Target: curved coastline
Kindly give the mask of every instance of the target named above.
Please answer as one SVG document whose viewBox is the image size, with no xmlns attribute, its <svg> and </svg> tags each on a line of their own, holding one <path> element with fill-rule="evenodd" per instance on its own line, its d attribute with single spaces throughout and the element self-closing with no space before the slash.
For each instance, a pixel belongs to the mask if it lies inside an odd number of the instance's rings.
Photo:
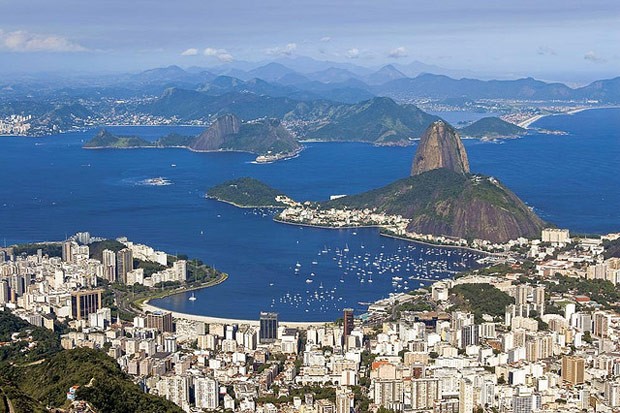
<svg viewBox="0 0 620 413">
<path fill-rule="evenodd" d="M 155 306 L 149 303 L 149 299 L 142 303 L 141 307 L 143 311 L 164 311 L 172 313 L 173 318 L 204 322 L 210 324 L 218 323 L 223 324 L 233 324 L 259 326 L 261 321 L 257 320 L 252 320 L 236 319 L 216 317 L 205 315 L 200 315 L 178 312 Z M 294 322 L 289 321 L 279 320 L 279 324 L 286 327 L 297 328 L 305 328 L 313 326 L 322 326 L 333 322 L 325 321 Z"/>
<path fill-rule="evenodd" d="M 466 246 L 443 244 L 429 242 L 427 241 L 403 237 L 379 231 L 379 235 L 382 236 L 409 242 L 421 244 L 435 247 L 467 250 L 487 255 L 496 255 L 496 254 L 486 251 Z M 274 217 L 273 221 L 280 223 L 289 225 L 323 229 L 338 230 L 343 229 L 348 230 L 370 228 L 377 228 L 382 229 L 386 227 L 379 225 L 349 226 L 335 227 L 336 226 L 317 225 L 287 221 L 278 219 Z"/>
</svg>

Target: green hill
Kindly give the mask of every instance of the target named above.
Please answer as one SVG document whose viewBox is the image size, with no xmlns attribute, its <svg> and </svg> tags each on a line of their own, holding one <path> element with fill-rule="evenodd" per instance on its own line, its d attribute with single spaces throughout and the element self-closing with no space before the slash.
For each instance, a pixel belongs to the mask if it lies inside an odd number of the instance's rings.
<svg viewBox="0 0 620 413">
<path fill-rule="evenodd" d="M 478 138 L 502 138 L 520 136 L 526 134 L 527 130 L 516 125 L 505 121 L 497 117 L 485 117 L 461 129 L 460 130 L 460 134 L 464 136 Z"/>
<path fill-rule="evenodd" d="M 304 135 L 304 139 L 314 139 L 336 141 L 356 141 L 367 142 L 384 145 L 404 145 L 410 143 L 410 139 L 419 137 L 430 124 L 438 118 L 422 111 L 413 105 L 400 105 L 389 98 L 375 98 L 370 100 L 353 105 L 343 105 L 329 108 L 325 114 L 315 116 L 322 118 L 321 122 L 316 123 L 307 130 Z"/>
<path fill-rule="evenodd" d="M 24 413 L 48 411 L 44 406 L 63 407 L 67 404 L 66 394 L 69 388 L 75 385 L 80 385 L 77 395 L 78 399 L 88 401 L 97 411 L 114 413 L 133 412 L 182 412 L 181 408 L 162 398 L 144 393 L 120 368 L 116 361 L 101 351 L 85 348 L 70 350 L 63 350 L 60 345 L 59 338 L 53 331 L 31 325 L 8 311 L 0 311 L 0 342 L 11 342 L 0 347 L 0 413 L 10 405 L 16 413 Z"/>
<path fill-rule="evenodd" d="M 385 187 L 323 203 L 321 207 L 330 208 L 376 209 L 381 212 L 401 215 L 412 220 L 407 230 L 419 233 L 448 236 L 470 239 L 483 239 L 495 242 L 503 242 L 520 237 L 537 237 L 545 224 L 517 196 L 493 178 L 467 174 L 465 175 L 441 168 L 399 180 Z"/>
<path fill-rule="evenodd" d="M 207 197 L 212 198 L 241 207 L 284 207 L 284 204 L 275 200 L 276 196 L 285 194 L 253 178 L 247 177 L 237 179 L 225 182 L 208 190 Z"/>
<path fill-rule="evenodd" d="M 170 134 L 153 141 L 149 141 L 136 136 L 117 136 L 104 129 L 100 131 L 91 139 L 83 145 L 84 148 L 91 149 L 109 148 L 116 149 L 145 148 L 183 147 L 188 147 L 195 138 L 176 134 Z"/>
</svg>

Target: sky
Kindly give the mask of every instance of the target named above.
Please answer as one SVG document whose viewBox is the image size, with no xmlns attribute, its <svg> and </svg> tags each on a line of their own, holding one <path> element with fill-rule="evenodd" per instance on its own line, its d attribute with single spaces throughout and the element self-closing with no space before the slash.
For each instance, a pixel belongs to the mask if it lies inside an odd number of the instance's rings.
<svg viewBox="0 0 620 413">
<path fill-rule="evenodd" d="M 308 56 L 317 59 L 351 63 L 371 67 L 415 61 L 499 78 L 529 76 L 545 79 L 581 83 L 596 79 L 620 76 L 620 0 L 521 0 L 517 1 L 485 0 L 394 1 L 374 0 L 327 1 L 323 0 L 286 1 L 194 0 L 159 1 L 145 0 L 0 0 L 0 74 L 44 72 L 132 72 L 169 65 L 210 67 L 225 63 L 272 60 L 281 57 Z"/>
</svg>

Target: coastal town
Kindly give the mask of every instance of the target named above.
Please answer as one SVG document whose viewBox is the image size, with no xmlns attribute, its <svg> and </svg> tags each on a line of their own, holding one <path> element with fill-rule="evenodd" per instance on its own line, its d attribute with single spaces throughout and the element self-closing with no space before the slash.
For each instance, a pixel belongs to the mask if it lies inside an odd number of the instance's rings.
<svg viewBox="0 0 620 413">
<path fill-rule="evenodd" d="M 346 308 L 334 323 L 285 323 L 276 312 L 261 312 L 256 320 L 225 320 L 174 313 L 147 305 L 122 314 L 117 297 L 109 294 L 112 284 L 150 288 L 168 283 L 181 286 L 188 282 L 188 262 L 123 238 L 114 241 L 115 248 L 102 250 L 100 259 L 93 258 L 93 251 L 102 249 L 101 241 L 84 232 L 63 243 L 35 244 L 30 251 L 12 247 L 0 250 L 0 306 L 35 326 L 55 330 L 61 321 L 66 327 L 60 338 L 63 349 L 87 347 L 105 352 L 148 393 L 164 397 L 188 412 L 211 411 L 259 412 L 473 412 L 616 411 L 620 406 L 620 382 L 616 379 L 619 366 L 617 342 L 620 331 L 620 262 L 619 233 L 596 237 L 572 237 L 567 229 L 544 229 L 540 238 L 512 244 L 509 253 L 492 266 L 466 272 L 407 293 L 392 294 L 369 305 L 365 315 Z M 75 399 L 76 390 L 67 389 L 67 398 Z M 384 218 L 374 217 L 377 223 L 385 223 Z"/>
</svg>

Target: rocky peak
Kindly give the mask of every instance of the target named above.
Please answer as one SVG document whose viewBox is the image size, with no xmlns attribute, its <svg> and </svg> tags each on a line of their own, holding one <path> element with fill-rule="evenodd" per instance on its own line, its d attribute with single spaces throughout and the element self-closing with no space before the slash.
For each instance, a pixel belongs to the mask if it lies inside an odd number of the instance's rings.
<svg viewBox="0 0 620 413">
<path fill-rule="evenodd" d="M 210 125 L 208 129 L 203 132 L 199 135 L 191 146 L 192 149 L 197 150 L 215 150 L 221 147 L 224 141 L 226 136 L 239 133 L 241 125 L 240 119 L 236 116 L 232 114 L 226 114 L 218 118 Z"/>
<path fill-rule="evenodd" d="M 411 175 L 418 175 L 425 172 L 437 169 L 444 168 L 462 174 L 468 174 L 470 171 L 467 154 L 458 134 L 457 131 L 443 120 L 438 120 L 431 124 L 424 133 L 417 148 L 412 167 Z"/>
</svg>

